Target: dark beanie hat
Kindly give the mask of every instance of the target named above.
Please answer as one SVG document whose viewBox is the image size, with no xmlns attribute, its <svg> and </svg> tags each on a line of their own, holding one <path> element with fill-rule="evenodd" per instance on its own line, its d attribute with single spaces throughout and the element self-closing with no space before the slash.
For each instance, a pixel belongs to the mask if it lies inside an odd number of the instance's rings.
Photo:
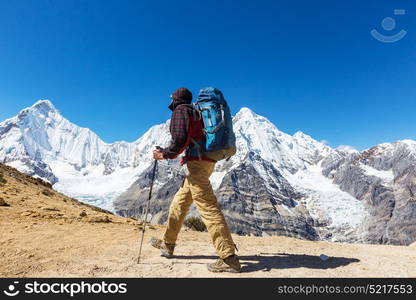
<svg viewBox="0 0 416 300">
<path fill-rule="evenodd" d="M 178 88 L 172 95 L 173 100 L 179 100 L 179 99 L 185 102 L 190 103 L 192 102 L 192 92 L 186 88 Z"/>
</svg>

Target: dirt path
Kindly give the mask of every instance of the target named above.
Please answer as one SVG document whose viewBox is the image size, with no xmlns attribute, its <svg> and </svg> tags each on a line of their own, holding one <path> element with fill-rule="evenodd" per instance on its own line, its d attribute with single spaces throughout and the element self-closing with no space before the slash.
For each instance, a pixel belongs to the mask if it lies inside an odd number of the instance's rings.
<svg viewBox="0 0 416 300">
<path fill-rule="evenodd" d="M 24 224 L 15 225 L 11 228 L 9 224 L 0 241 L 2 262 L 0 268 L 0 276 L 11 277 L 15 276 L 50 277 L 221 277 L 225 276 L 232 277 L 416 277 L 416 248 L 404 247 L 369 245 L 334 244 L 323 242 L 311 242 L 282 237 L 234 237 L 239 246 L 243 270 L 241 274 L 233 275 L 211 274 L 206 269 L 205 264 L 216 258 L 207 233 L 183 232 L 176 251 L 176 257 L 171 259 L 160 257 L 158 251 L 150 247 L 148 243 L 150 236 L 159 236 L 163 233 L 162 229 L 148 230 L 143 249 L 141 265 L 137 265 L 135 260 L 137 256 L 139 233 L 131 224 L 80 224 L 58 225 L 42 224 L 28 225 Z M 322 261 L 318 256 L 323 253 L 331 257 L 328 261 Z"/>
</svg>

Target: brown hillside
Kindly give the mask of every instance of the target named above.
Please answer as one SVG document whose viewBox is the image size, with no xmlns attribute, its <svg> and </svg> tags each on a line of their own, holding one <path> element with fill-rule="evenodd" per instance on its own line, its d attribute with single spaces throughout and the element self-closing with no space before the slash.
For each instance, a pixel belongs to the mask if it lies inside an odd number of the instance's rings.
<svg viewBox="0 0 416 300">
<path fill-rule="evenodd" d="M 0 258 L 0 277 L 194 277 L 226 276 L 231 277 L 416 277 L 416 250 L 415 245 L 408 247 L 396 246 L 348 244 L 304 241 L 285 237 L 250 237 L 234 236 L 239 247 L 243 270 L 242 274 L 211 274 L 206 270 L 205 263 L 211 262 L 215 258 L 208 234 L 185 230 L 181 233 L 175 257 L 169 260 L 159 256 L 158 252 L 148 245 L 150 236 L 162 236 L 163 226 L 151 226 L 147 232 L 140 265 L 136 265 L 136 260 L 140 235 L 138 221 L 115 216 L 109 212 L 87 205 L 56 192 L 48 184 L 0 164 Z M 319 255 L 323 253 L 330 257 L 327 261 L 320 260 Z"/>
</svg>

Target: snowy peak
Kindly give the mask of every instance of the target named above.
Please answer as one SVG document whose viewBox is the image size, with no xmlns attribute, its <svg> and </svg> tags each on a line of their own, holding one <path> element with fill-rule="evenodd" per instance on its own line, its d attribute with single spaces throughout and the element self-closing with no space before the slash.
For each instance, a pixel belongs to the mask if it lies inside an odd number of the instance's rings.
<svg viewBox="0 0 416 300">
<path fill-rule="evenodd" d="M 238 154 L 233 160 L 238 159 L 243 162 L 249 152 L 253 152 L 259 155 L 263 159 L 269 161 L 281 170 L 288 170 L 293 173 L 300 169 L 305 168 L 305 163 L 315 163 L 323 158 L 333 150 L 329 147 L 315 140 L 302 132 L 297 132 L 293 137 L 281 131 L 271 122 L 265 117 L 258 115 L 244 106 L 236 115 L 233 120 L 237 141 Z"/>
<path fill-rule="evenodd" d="M 293 137 L 297 142 L 306 146 L 309 146 L 319 150 L 325 151 L 331 148 L 325 144 L 325 142 L 315 140 L 315 139 L 301 131 L 297 131 L 293 136 Z"/>
<path fill-rule="evenodd" d="M 299 156 L 307 162 L 311 164 L 317 164 L 321 160 L 331 154 L 334 150 L 325 144 L 314 139 L 310 136 L 300 131 L 299 131 L 293 135 L 293 138 L 297 147 L 295 147 L 297 152 Z"/>
<path fill-rule="evenodd" d="M 352 147 L 348 145 L 341 145 L 337 147 L 336 150 L 342 153 L 348 154 L 352 154 L 359 153 L 359 151 Z"/>
<path fill-rule="evenodd" d="M 59 112 L 57 110 L 50 100 L 39 100 L 34 104 L 30 107 L 26 108 L 19 112 L 17 119 L 21 120 L 21 119 L 25 118 L 29 115 L 40 118 L 44 118 L 49 116 L 49 114 L 55 114 L 56 116 L 60 116 Z"/>
<path fill-rule="evenodd" d="M 46 99 L 42 100 L 40 100 L 33 104 L 32 107 L 34 109 L 46 111 L 56 111 L 56 109 L 55 107 L 50 100 Z"/>
<path fill-rule="evenodd" d="M 401 140 L 395 143 L 396 144 L 401 145 L 399 146 L 404 147 L 406 148 L 413 153 L 416 154 L 416 141 L 408 139 L 404 140 Z"/>
<path fill-rule="evenodd" d="M 305 147 L 311 147 L 323 150 L 325 147 L 330 148 L 325 145 L 325 144 L 314 139 L 310 136 L 306 134 L 301 131 L 297 131 L 293 136 L 293 139 L 299 144 L 300 144 Z"/>
<path fill-rule="evenodd" d="M 254 118 L 258 115 L 252 111 L 252 110 L 247 107 L 242 107 L 236 115 L 236 117 L 245 118 Z"/>
<path fill-rule="evenodd" d="M 410 140 L 402 140 L 392 143 L 383 143 L 362 152 L 362 154 L 369 157 L 388 156 L 396 156 L 398 152 L 402 155 L 416 155 L 416 141 Z"/>
<path fill-rule="evenodd" d="M 52 103 L 48 100 L 40 100 L 30 107 L 22 110 L 17 117 L 8 120 L 8 126 L 3 126 L 4 130 L 1 135 L 5 138 L 0 143 L 0 159 L 12 153 L 14 158 L 22 157 L 27 155 L 31 158 L 48 164 L 57 161 L 65 161 L 79 168 L 85 167 L 89 164 L 96 165 L 100 160 L 100 154 L 104 147 L 104 143 L 93 132 L 88 129 L 79 127 L 65 119 L 56 109 Z M 7 140 L 18 140 L 20 143 L 8 143 Z"/>
<path fill-rule="evenodd" d="M 297 139 L 311 140 L 312 138 L 308 135 L 301 131 L 298 131 L 292 136 Z"/>
<path fill-rule="evenodd" d="M 253 111 L 246 107 L 244 107 L 240 109 L 240 111 L 233 117 L 234 126 L 243 126 L 241 127 L 248 126 L 255 126 L 259 124 L 264 123 L 264 126 L 272 127 L 276 130 L 278 130 L 276 126 L 265 117 L 262 116 L 257 114 Z"/>
<path fill-rule="evenodd" d="M 24 109 L 15 117 L 0 123 L 0 160 L 6 161 L 22 159 L 24 157 L 29 157 L 53 166 L 58 162 L 65 163 L 72 165 L 76 170 L 80 170 L 89 166 L 97 166 L 105 163 L 104 172 L 110 172 L 121 166 L 125 167 L 133 164 L 134 158 L 134 145 L 125 143 L 116 143 L 112 146 L 105 143 L 93 132 L 87 128 L 80 127 L 72 123 L 62 116 L 50 100 L 39 100 L 30 107 Z"/>
</svg>

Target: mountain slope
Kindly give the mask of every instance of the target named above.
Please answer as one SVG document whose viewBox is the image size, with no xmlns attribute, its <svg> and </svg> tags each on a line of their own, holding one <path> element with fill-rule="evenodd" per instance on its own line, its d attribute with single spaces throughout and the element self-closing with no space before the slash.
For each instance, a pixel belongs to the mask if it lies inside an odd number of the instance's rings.
<svg viewBox="0 0 416 300">
<path fill-rule="evenodd" d="M 208 234 L 183 229 L 179 239 L 174 258 L 168 260 L 160 256 L 158 251 L 149 245 L 150 237 L 163 235 L 164 226 L 151 226 L 146 232 L 142 254 L 141 265 L 136 263 L 140 236 L 140 222 L 130 219 L 119 217 L 91 206 L 86 205 L 52 190 L 48 184 L 23 174 L 14 169 L 0 164 L 0 196 L 9 206 L 0 206 L 0 226 L 2 230 L 0 237 L 0 255 L 2 259 L 0 266 L 0 276 L 9 278 L 24 277 L 204 277 L 409 277 L 416 277 L 416 252 L 415 247 L 331 243 L 327 242 L 313 242 L 284 237 L 248 237 L 233 235 L 239 249 L 239 254 L 243 268 L 241 274 L 214 274 L 207 271 L 205 265 L 215 259 L 214 249 Z M 324 262 L 318 257 L 323 253 L 330 257 Z"/>
</svg>

